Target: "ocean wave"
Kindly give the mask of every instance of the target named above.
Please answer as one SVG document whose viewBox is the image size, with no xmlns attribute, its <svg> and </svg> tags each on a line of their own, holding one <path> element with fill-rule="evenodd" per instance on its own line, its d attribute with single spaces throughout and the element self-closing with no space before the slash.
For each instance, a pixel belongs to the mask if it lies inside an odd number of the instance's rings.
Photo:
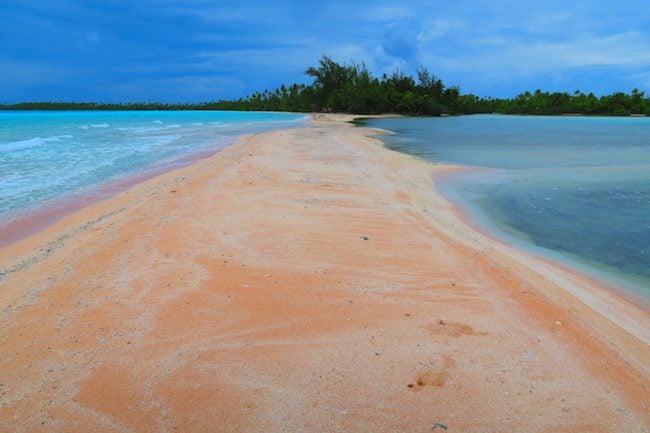
<svg viewBox="0 0 650 433">
<path fill-rule="evenodd" d="M 18 150 L 40 146 L 47 143 L 44 139 L 40 137 L 36 137 L 17 141 L 8 142 L 0 144 L 0 149 L 3 151 L 13 151 Z"/>
<path fill-rule="evenodd" d="M 63 135 L 52 136 L 46 137 L 42 139 L 47 143 L 54 142 L 59 142 L 65 139 L 70 139 L 74 137 L 73 135 L 72 135 L 67 134 Z"/>
<path fill-rule="evenodd" d="M 122 131 L 129 132 L 137 134 L 143 134 L 154 133 L 171 129 L 181 128 L 181 125 L 175 124 L 173 125 L 162 126 L 158 127 L 154 126 L 134 127 L 120 127 L 115 129 Z"/>
<path fill-rule="evenodd" d="M 50 119 L 50 114 L 35 114 L 34 122 L 0 139 L 0 204 L 0 220 L 6 211 L 20 211 L 44 204 L 49 200 L 68 197 L 81 191 L 94 191 L 98 185 L 155 167 L 160 167 L 195 154 L 219 149 L 235 141 L 238 135 L 249 131 L 250 117 L 261 120 L 267 117 L 237 114 L 243 118 L 231 118 L 231 114 L 213 113 L 166 113 L 162 115 L 147 113 L 121 113 L 118 120 L 111 116 L 101 117 L 95 114 L 89 117 L 87 113 L 72 114 L 56 119 Z M 260 123 L 260 129 L 271 129 L 273 122 Z M 9 120 L 20 114 L 8 113 Z"/>
<path fill-rule="evenodd" d="M 106 128 L 110 127 L 110 124 L 108 123 L 97 123 L 95 124 L 83 125 L 78 128 L 82 129 L 87 130 L 90 128 Z"/>
<path fill-rule="evenodd" d="M 27 139 L 8 142 L 0 143 L 0 150 L 7 152 L 8 151 L 15 151 L 25 149 L 32 148 L 44 145 L 48 143 L 61 141 L 63 139 L 68 139 L 74 137 L 71 135 L 58 135 L 56 136 L 49 136 L 44 138 L 40 137 L 35 137 Z"/>
<path fill-rule="evenodd" d="M 179 135 L 163 135 L 165 136 L 146 137 L 138 138 L 138 145 L 137 150 L 140 152 L 145 152 L 150 151 L 155 148 L 168 145 L 181 138 L 183 138 Z"/>
</svg>

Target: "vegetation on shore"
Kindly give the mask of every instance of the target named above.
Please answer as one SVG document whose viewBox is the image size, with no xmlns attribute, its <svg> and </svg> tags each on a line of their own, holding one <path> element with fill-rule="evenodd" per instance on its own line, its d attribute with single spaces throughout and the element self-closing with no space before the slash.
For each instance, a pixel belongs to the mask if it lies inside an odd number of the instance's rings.
<svg viewBox="0 0 650 433">
<path fill-rule="evenodd" d="M 394 113 L 409 115 L 427 115 L 493 113 L 538 115 L 553 115 L 572 114 L 626 116 L 633 115 L 650 115 L 650 97 L 635 88 L 630 94 L 619 92 L 598 97 L 592 93 L 587 94 L 577 91 L 571 94 L 562 92 L 525 92 L 512 99 L 481 97 L 471 94 L 462 94 L 457 86 L 448 87 L 438 78 L 430 74 L 426 68 L 419 68 L 416 79 L 399 71 L 378 78 L 373 76 L 363 64 L 340 64 L 323 55 L 317 67 L 309 67 L 305 73 L 314 79 L 311 85 L 300 84 L 284 85 L 272 91 L 257 92 L 245 98 L 202 103 L 130 103 L 126 104 L 102 103 L 38 102 L 7 104 L 0 104 L 0 110 L 231 110 L 244 111 L 341 112 L 359 114 L 371 114 Z"/>
</svg>

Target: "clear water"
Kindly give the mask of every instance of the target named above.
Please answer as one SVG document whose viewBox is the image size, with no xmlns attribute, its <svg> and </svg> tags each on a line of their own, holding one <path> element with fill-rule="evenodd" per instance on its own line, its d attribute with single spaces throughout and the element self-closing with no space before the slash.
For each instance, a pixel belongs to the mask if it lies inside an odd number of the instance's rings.
<svg viewBox="0 0 650 433">
<path fill-rule="evenodd" d="M 110 181 L 155 170 L 183 157 L 219 149 L 231 143 L 241 134 L 259 132 L 298 124 L 305 116 L 280 113 L 255 113 L 200 111 L 68 111 L 43 112 L 35 111 L 16 112 L 0 111 L 0 223 L 9 221 L 63 197 L 88 192 Z"/>
<path fill-rule="evenodd" d="M 384 137 L 387 146 L 392 149 L 416 155 L 431 161 L 490 168 L 464 175 L 448 177 L 441 186 L 444 193 L 464 204 L 477 219 L 502 235 L 515 238 L 528 245 L 571 261 L 577 261 L 600 273 L 623 279 L 632 287 L 640 289 L 644 296 L 650 296 L 650 118 L 560 117 L 540 117 L 482 115 L 448 118 L 402 118 L 369 120 L 368 125 L 395 131 L 394 135 Z"/>
</svg>

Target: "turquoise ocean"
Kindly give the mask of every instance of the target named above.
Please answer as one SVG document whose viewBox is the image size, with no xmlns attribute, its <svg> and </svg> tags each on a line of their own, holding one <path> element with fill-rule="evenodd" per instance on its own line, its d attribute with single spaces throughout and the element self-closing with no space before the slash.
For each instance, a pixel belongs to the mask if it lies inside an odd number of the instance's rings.
<svg viewBox="0 0 650 433">
<path fill-rule="evenodd" d="M 630 290 L 646 300 L 650 299 L 650 118 L 576 117 L 475 115 L 443 118 L 393 118 L 367 120 L 365 124 L 395 132 L 382 138 L 389 148 L 421 157 L 430 161 L 467 166 L 478 169 L 440 178 L 438 186 L 442 193 L 463 207 L 474 222 L 503 239 L 530 251 L 568 264 Z"/>
<path fill-rule="evenodd" d="M 50 205 L 90 194 L 108 183 L 153 172 L 160 172 L 194 156 L 215 152 L 234 142 L 241 135 L 300 125 L 306 116 L 281 113 L 198 111 L 0 111 L 0 225 L 15 221 Z"/>
</svg>

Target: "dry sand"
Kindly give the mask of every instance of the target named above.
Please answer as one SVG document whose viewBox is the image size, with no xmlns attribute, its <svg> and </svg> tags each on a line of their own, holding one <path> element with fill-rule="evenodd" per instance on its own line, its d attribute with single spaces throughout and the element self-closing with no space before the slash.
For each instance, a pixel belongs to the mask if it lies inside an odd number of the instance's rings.
<svg viewBox="0 0 650 433">
<path fill-rule="evenodd" d="M 650 432 L 650 315 L 583 278 L 470 230 L 449 203 L 436 192 L 432 176 L 455 168 L 431 164 L 383 149 L 372 135 L 378 131 L 349 127 L 344 116 L 317 116 L 312 127 L 252 135 L 214 156 L 140 184 L 119 195 L 68 216 L 42 232 L 0 250 L 0 432 L 426 432 L 433 430 L 458 432 Z"/>
</svg>

